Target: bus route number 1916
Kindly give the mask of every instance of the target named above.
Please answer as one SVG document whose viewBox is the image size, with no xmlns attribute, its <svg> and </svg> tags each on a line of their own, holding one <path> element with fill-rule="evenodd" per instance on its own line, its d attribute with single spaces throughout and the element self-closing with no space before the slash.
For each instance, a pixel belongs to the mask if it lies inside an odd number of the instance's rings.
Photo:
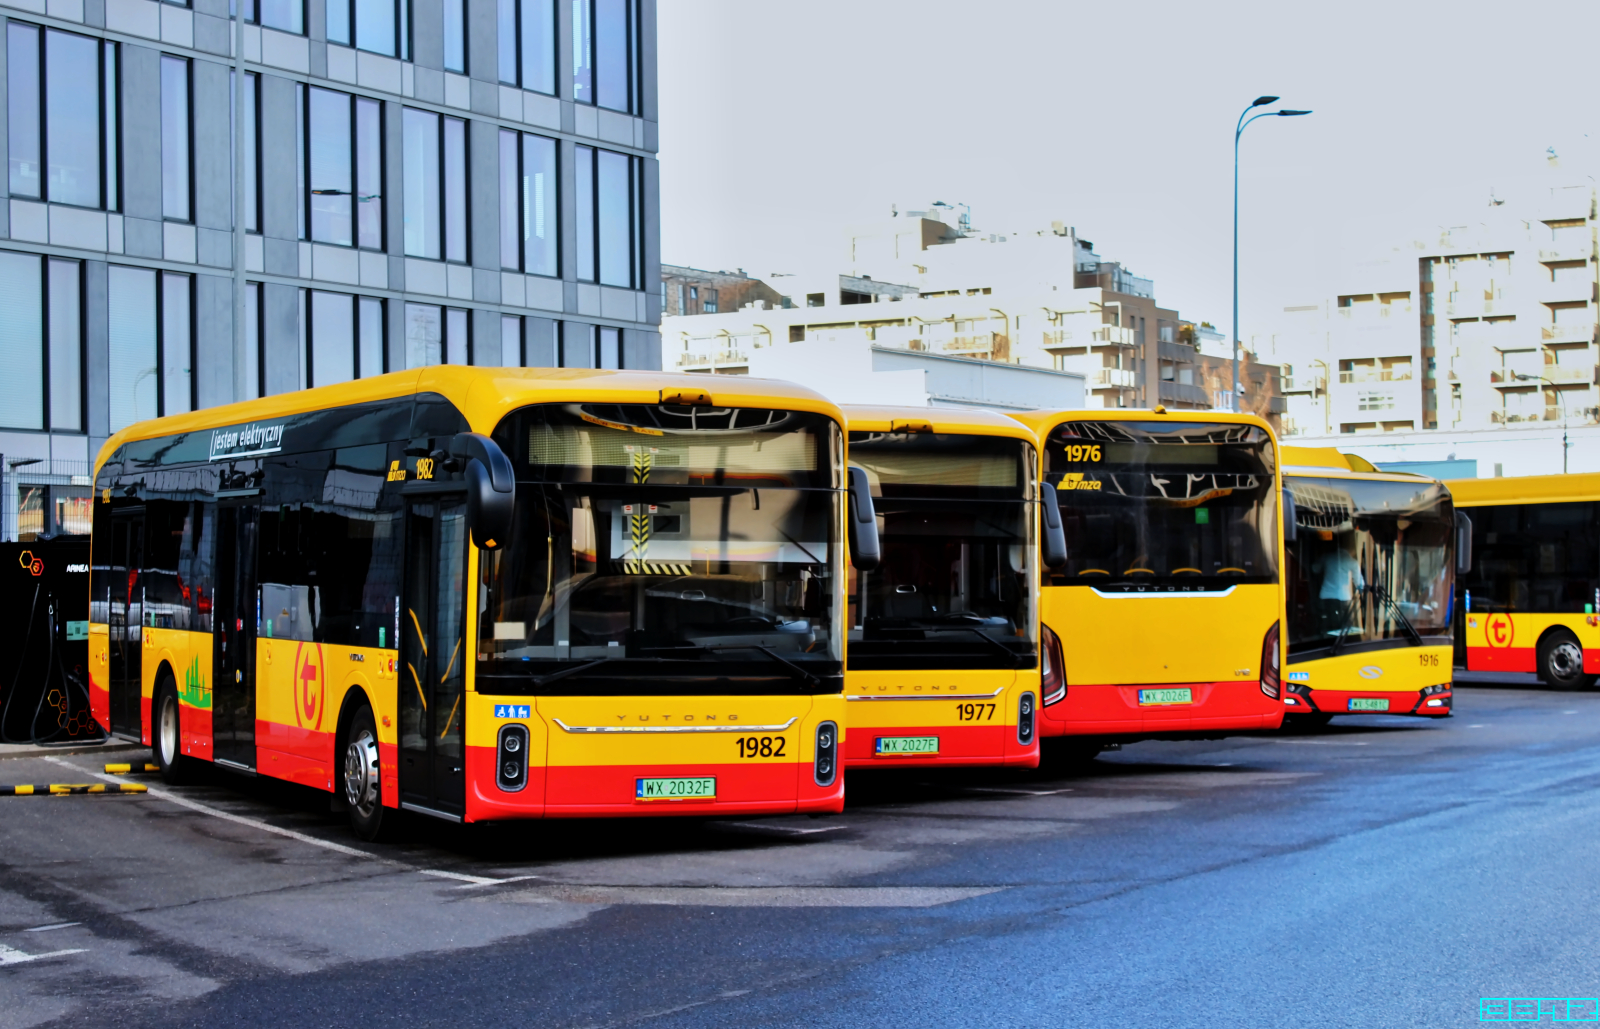
<svg viewBox="0 0 1600 1029">
<path fill-rule="evenodd" d="M 786 738 L 779 736 L 740 737 L 737 742 L 741 758 L 779 758 L 785 756 Z"/>
</svg>

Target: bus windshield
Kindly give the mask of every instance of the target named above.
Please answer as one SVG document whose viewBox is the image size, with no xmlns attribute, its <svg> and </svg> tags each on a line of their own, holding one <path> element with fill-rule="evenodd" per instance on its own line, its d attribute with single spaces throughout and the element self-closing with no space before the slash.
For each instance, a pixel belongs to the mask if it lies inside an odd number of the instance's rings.
<svg viewBox="0 0 1600 1029">
<path fill-rule="evenodd" d="M 481 692 L 568 694 L 755 694 L 836 692 L 842 688 L 842 650 L 831 593 L 838 562 L 840 430 L 827 416 L 778 410 L 575 403 L 528 407 L 507 417 L 494 435 L 516 469 L 516 524 L 509 544 L 480 561 L 478 682 Z"/>
<path fill-rule="evenodd" d="M 1296 540 L 1290 547 L 1288 618 L 1290 651 L 1297 656 L 1326 648 L 1341 649 L 1362 643 L 1404 639 L 1420 646 L 1425 637 L 1449 637 L 1453 558 L 1452 509 L 1448 490 L 1438 482 L 1419 480 L 1409 482 L 1291 476 L 1284 481 L 1295 502 Z"/>
<path fill-rule="evenodd" d="M 1076 421 L 1059 424 L 1048 436 L 1045 451 L 1046 480 L 1056 486 L 1068 544 L 1068 562 L 1050 576 L 1049 585 L 1084 585 L 1108 592 L 1220 591 L 1237 584 L 1275 583 L 1277 541 L 1273 445 L 1268 431 L 1250 424 L 1110 421 Z"/>
<path fill-rule="evenodd" d="M 850 663 L 851 669 L 1032 668 L 1036 663 L 1032 593 L 1028 565 L 1034 559 L 1028 501 L 1033 485 L 1034 450 L 1028 443 L 1012 438 L 954 434 L 851 432 L 849 462 L 867 472 L 880 522 L 881 565 L 870 573 L 855 572 L 849 595 Z"/>
</svg>

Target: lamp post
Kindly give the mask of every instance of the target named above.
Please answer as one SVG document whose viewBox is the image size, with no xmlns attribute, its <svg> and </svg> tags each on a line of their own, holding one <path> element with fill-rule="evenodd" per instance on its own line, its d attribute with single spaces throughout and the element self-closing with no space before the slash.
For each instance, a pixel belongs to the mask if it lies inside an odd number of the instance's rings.
<svg viewBox="0 0 1600 1029">
<path fill-rule="evenodd" d="M 1563 435 L 1562 441 L 1563 451 L 1563 474 L 1567 474 L 1569 445 L 1568 440 L 1568 417 L 1563 393 L 1556 384 L 1547 378 L 1540 376 L 1522 373 L 1515 373 L 1516 381 L 1538 381 L 1549 385 L 1557 396 L 1561 407 Z"/>
<path fill-rule="evenodd" d="M 1238 171 L 1239 141 L 1245 126 L 1259 118 L 1269 116 L 1291 117 L 1311 114 L 1311 110 L 1288 110 L 1266 111 L 1250 116 L 1250 112 L 1256 108 L 1276 103 L 1280 98 L 1276 96 L 1259 96 L 1241 114 L 1237 124 L 1234 143 L 1233 207 L 1233 305 L 1231 325 L 1233 340 L 1232 379 L 1233 411 L 1241 411 L 1239 368 L 1240 336 L 1238 324 Z"/>
</svg>

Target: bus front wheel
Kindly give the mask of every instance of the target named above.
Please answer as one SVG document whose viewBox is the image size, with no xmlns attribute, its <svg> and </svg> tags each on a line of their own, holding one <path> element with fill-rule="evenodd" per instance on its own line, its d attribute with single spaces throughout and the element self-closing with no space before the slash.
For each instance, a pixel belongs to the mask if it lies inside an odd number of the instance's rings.
<svg viewBox="0 0 1600 1029">
<path fill-rule="evenodd" d="M 1568 632 L 1558 631 L 1546 635 L 1540 642 L 1538 649 L 1538 669 L 1540 677 L 1551 687 L 1562 690 L 1574 690 L 1592 685 L 1596 677 L 1585 673 L 1583 651 L 1577 639 Z"/>
<path fill-rule="evenodd" d="M 343 775 L 344 799 L 349 810 L 352 828 L 362 839 L 370 841 L 378 839 L 384 834 L 385 810 L 381 800 L 379 750 L 375 722 L 371 708 L 364 704 L 352 717 L 346 734 Z"/>
</svg>

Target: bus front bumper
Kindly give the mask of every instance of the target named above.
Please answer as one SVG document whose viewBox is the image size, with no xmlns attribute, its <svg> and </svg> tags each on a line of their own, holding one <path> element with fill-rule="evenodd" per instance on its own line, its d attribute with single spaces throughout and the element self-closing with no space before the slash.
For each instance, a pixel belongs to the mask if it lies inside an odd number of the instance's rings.
<svg viewBox="0 0 1600 1029">
<path fill-rule="evenodd" d="M 1284 697 L 1285 714 L 1291 717 L 1297 714 L 1343 715 L 1348 714 L 1389 714 L 1428 717 L 1448 717 L 1452 714 L 1453 692 L 1448 686 L 1444 690 L 1364 691 L 1314 690 L 1303 684 L 1291 683 Z"/>
</svg>

